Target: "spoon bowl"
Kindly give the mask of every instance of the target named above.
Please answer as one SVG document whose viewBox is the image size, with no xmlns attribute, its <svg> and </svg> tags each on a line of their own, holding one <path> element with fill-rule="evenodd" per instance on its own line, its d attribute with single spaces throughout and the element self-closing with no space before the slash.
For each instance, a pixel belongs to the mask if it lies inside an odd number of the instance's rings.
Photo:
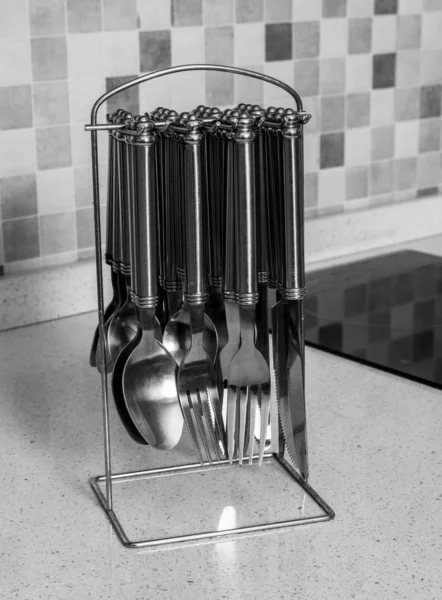
<svg viewBox="0 0 442 600">
<path fill-rule="evenodd" d="M 192 333 L 190 322 L 190 313 L 185 304 L 182 309 L 171 318 L 166 326 L 163 337 L 163 345 L 176 362 L 178 366 L 191 347 Z M 215 362 L 218 349 L 218 339 L 217 332 L 213 323 L 209 316 L 205 313 L 204 318 L 203 345 L 212 362 Z"/>
</svg>

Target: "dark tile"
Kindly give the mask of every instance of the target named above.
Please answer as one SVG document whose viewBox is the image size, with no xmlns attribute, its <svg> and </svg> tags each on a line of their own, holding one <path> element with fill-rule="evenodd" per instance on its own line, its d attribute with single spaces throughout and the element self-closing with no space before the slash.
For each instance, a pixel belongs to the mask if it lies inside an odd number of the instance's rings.
<svg viewBox="0 0 442 600">
<path fill-rule="evenodd" d="M 305 299 L 304 307 L 306 318 L 312 319 L 314 316 L 314 321 L 312 321 L 316 326 L 317 322 L 318 304 L 318 299 L 316 294 L 308 294 Z"/>
<path fill-rule="evenodd" d="M 37 129 L 36 134 L 37 164 L 39 170 L 70 166 L 72 161 L 71 149 L 70 130 L 69 126 L 52 126 L 52 127 Z"/>
<path fill-rule="evenodd" d="M 396 54 L 392 53 L 386 54 L 377 54 L 373 55 L 373 76 L 372 87 L 375 89 L 394 87 L 395 85 L 396 58 Z"/>
<path fill-rule="evenodd" d="M 313 58 L 319 56 L 319 21 L 314 21 L 310 22 L 301 22 L 293 24 L 293 34 L 294 58 Z"/>
<path fill-rule="evenodd" d="M 172 5 L 172 24 L 175 26 L 187 26 L 202 25 L 202 0 L 173 0 Z"/>
<path fill-rule="evenodd" d="M 344 96 L 323 96 L 321 99 L 321 109 L 320 113 L 321 119 L 321 127 L 322 131 L 330 131 L 343 130 L 344 126 L 345 102 Z"/>
<path fill-rule="evenodd" d="M 30 29 L 32 37 L 36 36 L 55 35 L 65 33 L 66 29 L 65 3 L 58 0 L 29 0 L 29 9 Z"/>
<path fill-rule="evenodd" d="M 354 54 L 367 53 L 371 51 L 372 39 L 372 18 L 355 18 L 349 20 L 349 27 L 348 50 L 349 54 Z"/>
<path fill-rule="evenodd" d="M 398 5 L 398 0 L 375 0 L 375 14 L 378 15 L 389 14 L 393 14 L 397 13 Z"/>
<path fill-rule="evenodd" d="M 435 323 L 435 300 L 436 299 L 432 298 L 427 300 L 414 303 L 413 308 L 413 323 L 415 331 L 422 331 L 434 327 Z"/>
<path fill-rule="evenodd" d="M 67 20 L 69 33 L 88 33 L 101 31 L 102 23 L 101 0 L 67 0 Z"/>
<path fill-rule="evenodd" d="M 396 89 L 395 102 L 395 111 L 396 121 L 412 120 L 419 118 L 419 88 L 404 88 L 402 89 Z"/>
<path fill-rule="evenodd" d="M 435 186 L 435 187 L 426 188 L 417 190 L 417 197 L 420 198 L 436 195 L 439 193 L 439 187 Z"/>
<path fill-rule="evenodd" d="M 76 220 L 77 242 L 77 248 L 80 249 L 89 248 L 94 246 L 94 241 L 93 208 L 87 208 L 85 209 L 80 209 L 76 211 Z"/>
<path fill-rule="evenodd" d="M 345 17 L 347 12 L 347 0 L 322 0 L 322 16 L 326 18 Z M 350 2 L 353 0 L 349 0 Z"/>
<path fill-rule="evenodd" d="M 33 93 L 35 124 L 37 127 L 42 126 L 65 123 L 69 122 L 69 90 L 67 81 L 58 81 L 54 82 L 35 83 L 33 86 Z"/>
<path fill-rule="evenodd" d="M 204 4 L 204 25 L 209 26 L 219 26 L 223 24 L 229 24 L 234 22 L 233 14 L 234 6 L 233 0 L 207 0 Z"/>
<path fill-rule="evenodd" d="M 11 220 L 3 222 L 3 232 L 5 259 L 6 263 L 38 257 L 40 252 L 39 247 L 39 235 L 38 218 L 35 216 L 27 218 Z"/>
<path fill-rule="evenodd" d="M 414 300 L 421 300 L 434 299 L 436 292 L 436 287 L 437 269 L 435 263 L 430 265 L 426 265 L 418 268 L 413 271 L 414 291 Z"/>
<path fill-rule="evenodd" d="M 413 361 L 416 362 L 422 361 L 434 357 L 434 329 L 430 329 L 425 331 L 419 332 L 414 335 L 413 342 Z"/>
<path fill-rule="evenodd" d="M 362 127 L 370 124 L 370 92 L 365 93 L 361 93 L 349 94 L 347 98 L 347 127 Z"/>
<path fill-rule="evenodd" d="M 398 22 L 397 45 L 398 49 L 402 49 L 419 48 L 421 43 L 421 15 L 400 15 L 398 18 Z"/>
<path fill-rule="evenodd" d="M 139 36 L 140 42 L 140 72 L 148 72 L 166 68 L 171 66 L 171 30 L 160 31 L 140 32 Z"/>
<path fill-rule="evenodd" d="M 76 247 L 75 236 L 74 215 L 73 211 L 69 212 L 40 216 L 40 230 L 41 256 L 46 255 L 57 254 L 74 250 Z"/>
<path fill-rule="evenodd" d="M 415 188 L 417 184 L 417 157 L 411 157 L 409 158 L 395 160 L 394 170 L 395 184 L 395 190 L 403 190 Z"/>
<path fill-rule="evenodd" d="M 359 198 L 364 198 L 368 196 L 368 166 L 366 165 L 353 167 L 346 170 L 346 199 L 351 200 Z"/>
<path fill-rule="evenodd" d="M 31 85 L 22 85 L 20 86 L 10 86 L 0 87 L 0 130 L 32 127 L 33 121 L 32 114 Z"/>
<path fill-rule="evenodd" d="M 276 24 L 265 24 L 265 61 L 271 61 L 290 60 L 292 57 L 292 25 L 289 23 L 280 23 Z"/>
<path fill-rule="evenodd" d="M 112 113 L 116 111 L 117 109 L 122 107 L 126 110 L 134 114 L 139 114 L 139 86 L 134 86 L 112 97 L 107 102 L 107 112 Z M 109 91 L 114 88 L 135 78 L 136 75 L 128 75 L 126 76 L 106 78 L 106 91 Z"/>
<path fill-rule="evenodd" d="M 351 317 L 366 312 L 367 308 L 367 287 L 365 283 L 344 289 L 344 314 L 345 318 Z"/>
<path fill-rule="evenodd" d="M 327 348 L 342 351 L 343 335 L 343 327 L 342 323 L 331 323 L 333 324 L 323 325 L 319 328 L 319 343 Z"/>
<path fill-rule="evenodd" d="M 421 118 L 437 117 L 441 115 L 441 94 L 442 86 L 440 85 L 423 86 L 420 91 L 420 114 Z"/>
<path fill-rule="evenodd" d="M 322 134 L 320 138 L 320 168 L 328 168 L 342 166 L 344 163 L 344 133 L 341 132 L 334 133 Z"/>
<path fill-rule="evenodd" d="M 434 119 L 424 119 L 420 121 L 419 128 L 420 128 L 419 135 L 419 153 L 428 152 L 440 150 L 441 132 L 440 121 L 439 117 Z"/>
<path fill-rule="evenodd" d="M 365 348 L 361 348 L 356 350 L 355 349 L 352 353 L 356 359 L 357 358 L 358 358 L 362 360 L 365 360 L 367 355 L 367 349 Z"/>
<path fill-rule="evenodd" d="M 38 213 L 37 202 L 36 179 L 35 174 L 28 174 L 24 175 L 20 175 L 4 178 L 0 180 L 0 196 L 2 204 L 2 216 L 3 220 L 19 218 L 34 215 Z"/>
<path fill-rule="evenodd" d="M 263 0 L 236 0 L 236 21 L 240 23 L 249 22 L 258 22 L 263 20 Z"/>
<path fill-rule="evenodd" d="M 234 97 L 234 76 L 231 74 L 222 73 L 213 71 L 208 71 L 205 75 L 206 97 L 206 102 L 210 105 L 215 106 L 232 104 Z"/>
<path fill-rule="evenodd" d="M 61 37 L 57 37 L 39 38 L 31 39 L 31 50 L 33 81 L 50 81 L 62 79 L 67 79 L 68 75 L 67 68 L 67 51 L 66 36 Z"/>
<path fill-rule="evenodd" d="M 396 339 L 392 340 L 390 346 L 390 363 L 392 367 L 400 367 L 404 365 L 410 364 L 413 360 L 413 353 L 414 341 L 413 336 L 409 335 Z"/>
<path fill-rule="evenodd" d="M 391 282 L 391 304 L 394 306 L 398 306 L 403 305 L 409 303 L 413 301 L 413 276 L 409 273 L 402 273 L 394 277 Z"/>
<path fill-rule="evenodd" d="M 370 281 L 368 285 L 368 309 L 370 313 L 387 311 L 390 305 L 391 299 L 391 278 L 384 278 L 378 280 Z"/>
<path fill-rule="evenodd" d="M 387 311 L 378 312 L 369 314 L 368 325 L 369 325 L 368 332 L 368 342 L 376 342 L 389 339 L 390 337 L 390 313 L 387 309 Z"/>
<path fill-rule="evenodd" d="M 132 30 L 137 29 L 137 0 L 126 0 L 122 3 L 121 0 L 103 0 L 103 26 L 106 31 L 127 30 Z"/>
<path fill-rule="evenodd" d="M 371 168 L 371 194 L 376 195 L 386 193 L 392 191 L 394 184 L 394 165 L 392 160 L 386 160 L 372 163 Z"/>
<path fill-rule="evenodd" d="M 302 96 L 315 96 L 319 94 L 319 60 L 315 59 L 309 59 L 305 60 L 296 60 L 294 68 L 296 87 L 297 92 Z"/>
</svg>

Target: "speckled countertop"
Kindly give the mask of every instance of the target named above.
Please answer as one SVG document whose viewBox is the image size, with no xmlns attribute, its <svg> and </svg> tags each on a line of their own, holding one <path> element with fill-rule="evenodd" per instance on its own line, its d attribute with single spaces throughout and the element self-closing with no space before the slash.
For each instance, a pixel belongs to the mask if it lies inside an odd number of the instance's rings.
<svg viewBox="0 0 442 600">
<path fill-rule="evenodd" d="M 337 513 L 334 521 L 223 542 L 212 542 L 162 550 L 127 550 L 120 544 L 88 484 L 88 476 L 103 473 L 100 385 L 98 374 L 87 365 L 90 338 L 96 315 L 87 314 L 0 333 L 0 482 L 0 597 L 5 600 L 58 600 L 113 599 L 136 600 L 269 598 L 310 600 L 439 599 L 442 585 L 442 397 L 439 391 L 307 348 L 307 394 L 311 476 L 309 481 Z M 164 454 L 133 445 L 118 422 L 112 406 L 113 467 L 117 471 L 175 463 L 173 453 Z M 161 481 L 154 496 L 148 491 L 129 500 L 127 508 L 138 524 L 161 509 L 167 499 L 171 506 L 180 507 L 179 499 L 161 498 Z M 274 487 L 246 483 L 248 506 L 267 506 L 271 517 L 285 510 Z M 180 492 L 183 498 L 194 492 L 184 480 Z M 209 509 L 207 497 L 195 495 L 202 504 L 195 510 Z M 255 480 L 250 469 L 244 471 L 244 482 Z M 182 522 L 190 523 L 187 512 Z"/>
</svg>

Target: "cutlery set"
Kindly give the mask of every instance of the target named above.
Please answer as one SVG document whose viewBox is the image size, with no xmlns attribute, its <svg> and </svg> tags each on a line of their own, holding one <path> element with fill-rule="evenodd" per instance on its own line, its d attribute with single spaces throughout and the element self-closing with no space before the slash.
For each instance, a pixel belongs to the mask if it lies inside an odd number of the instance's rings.
<svg viewBox="0 0 442 600">
<path fill-rule="evenodd" d="M 112 298 L 104 313 L 103 346 L 96 329 L 90 353 L 90 365 L 112 374 L 112 392 L 120 418 L 132 440 L 160 449 L 172 449 L 179 443 L 185 425 L 200 464 L 229 460 L 244 464 L 261 464 L 269 443 L 271 397 L 276 395 L 280 425 L 279 452 L 286 450 L 305 481 L 308 476 L 304 383 L 303 299 L 304 295 L 302 129 L 311 116 L 299 110 L 241 104 L 226 110 L 202 106 L 181 114 L 163 107 L 139 116 L 120 110 L 107 117 L 109 133 L 109 161 L 105 260 L 111 270 Z M 276 301 L 269 311 L 269 288 L 276 291 Z"/>
</svg>

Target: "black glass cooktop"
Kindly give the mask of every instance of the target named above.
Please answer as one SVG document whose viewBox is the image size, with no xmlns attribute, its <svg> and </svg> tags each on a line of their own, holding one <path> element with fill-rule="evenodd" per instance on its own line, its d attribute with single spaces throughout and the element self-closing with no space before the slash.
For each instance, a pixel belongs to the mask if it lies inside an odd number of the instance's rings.
<svg viewBox="0 0 442 600">
<path fill-rule="evenodd" d="M 307 344 L 442 389 L 442 257 L 407 250 L 307 274 L 307 296 L 305 304 L 305 335 Z"/>
</svg>

